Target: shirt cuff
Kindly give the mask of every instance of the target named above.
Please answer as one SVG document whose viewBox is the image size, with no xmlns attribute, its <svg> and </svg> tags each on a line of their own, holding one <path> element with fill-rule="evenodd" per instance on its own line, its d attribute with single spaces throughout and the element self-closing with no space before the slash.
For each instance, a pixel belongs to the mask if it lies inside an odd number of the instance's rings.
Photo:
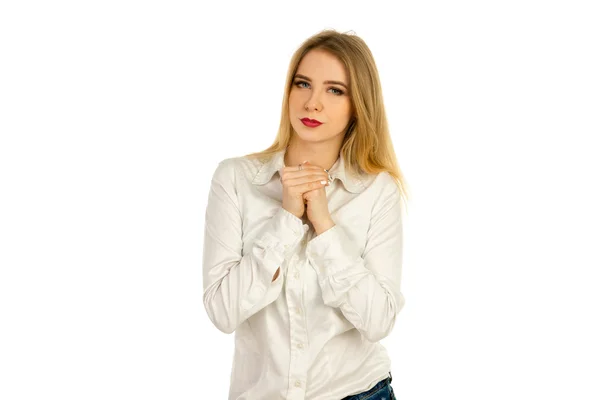
<svg viewBox="0 0 600 400">
<path fill-rule="evenodd" d="M 295 246 L 303 236 L 308 227 L 307 225 L 303 224 L 302 220 L 281 207 L 276 212 L 262 235 L 257 238 L 255 243 L 264 250 L 264 259 L 269 262 L 264 265 L 273 266 L 271 277 L 289 254 L 294 251 Z"/>
<path fill-rule="evenodd" d="M 345 233 L 342 227 L 336 224 L 307 243 L 307 256 L 317 268 L 318 273 L 328 276 L 333 275 L 340 271 L 350 268 L 360 261 L 361 256 L 356 246 Z"/>
</svg>

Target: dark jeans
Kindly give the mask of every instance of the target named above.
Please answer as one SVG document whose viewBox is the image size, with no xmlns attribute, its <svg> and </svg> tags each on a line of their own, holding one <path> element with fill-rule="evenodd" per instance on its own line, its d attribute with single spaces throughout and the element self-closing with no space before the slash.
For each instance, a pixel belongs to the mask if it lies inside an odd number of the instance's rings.
<svg viewBox="0 0 600 400">
<path fill-rule="evenodd" d="M 396 400 L 393 389 L 391 385 L 392 379 L 391 370 L 389 376 L 379 382 L 372 388 L 364 392 L 357 394 L 345 397 L 340 400 Z"/>
</svg>

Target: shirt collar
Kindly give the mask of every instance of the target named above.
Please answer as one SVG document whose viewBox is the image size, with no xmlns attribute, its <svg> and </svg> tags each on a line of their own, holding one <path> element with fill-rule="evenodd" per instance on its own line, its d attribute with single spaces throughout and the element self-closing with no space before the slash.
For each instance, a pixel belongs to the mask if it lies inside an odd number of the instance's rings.
<svg viewBox="0 0 600 400">
<path fill-rule="evenodd" d="M 353 175 L 346 171 L 344 157 L 340 151 L 339 157 L 329 171 L 329 173 L 333 179 L 340 179 L 348 191 L 354 193 L 360 193 L 365 189 L 364 180 L 365 178 Z M 265 162 L 262 162 L 257 173 L 252 182 L 253 184 L 262 185 L 270 181 L 274 174 L 284 167 L 284 163 L 285 149 L 277 152 L 271 158 Z"/>
</svg>

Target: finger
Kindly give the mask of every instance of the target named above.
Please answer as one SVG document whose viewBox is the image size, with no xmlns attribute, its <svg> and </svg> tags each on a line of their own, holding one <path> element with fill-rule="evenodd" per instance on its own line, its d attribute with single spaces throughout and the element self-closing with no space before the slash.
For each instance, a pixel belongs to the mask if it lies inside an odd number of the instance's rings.
<svg viewBox="0 0 600 400">
<path fill-rule="evenodd" d="M 297 167 L 283 167 L 283 168 L 279 170 L 280 174 L 291 175 L 296 175 L 301 176 L 307 173 L 313 173 L 319 171 L 326 171 L 322 168 L 317 166 L 308 166 L 304 165 L 302 169 L 298 169 Z"/>
<path fill-rule="evenodd" d="M 326 180 L 322 180 L 318 181 L 313 181 L 292 186 L 289 186 L 288 189 L 292 193 L 297 196 L 302 196 L 306 193 L 311 191 L 318 190 L 323 188 L 329 184 Z"/>
<path fill-rule="evenodd" d="M 312 182 L 317 183 L 321 183 L 321 181 L 325 181 L 322 183 L 328 183 L 329 181 L 327 174 L 317 173 L 316 174 L 308 175 L 296 178 L 287 178 L 285 184 L 289 186 L 299 186 L 311 183 Z"/>
<path fill-rule="evenodd" d="M 279 174 L 281 178 L 286 179 L 294 179 L 299 178 L 305 176 L 316 174 L 325 174 L 325 176 L 328 176 L 326 171 L 322 168 L 318 167 L 307 168 L 302 170 L 294 169 L 291 167 L 286 167 L 279 170 Z"/>
<path fill-rule="evenodd" d="M 317 199 L 321 196 L 326 197 L 326 192 L 324 187 L 315 189 L 306 192 L 301 195 L 305 202 Z"/>
<path fill-rule="evenodd" d="M 322 168 L 318 165 L 314 164 L 309 161 L 305 161 L 299 164 L 286 166 L 285 166 L 281 169 L 285 170 L 298 170 L 316 168 Z M 301 169 L 298 168 L 300 167 Z"/>
<path fill-rule="evenodd" d="M 297 186 L 302 186 L 307 184 L 314 183 L 315 187 L 321 187 L 321 185 L 328 183 L 328 175 L 323 171 L 317 171 L 317 173 L 309 174 L 303 176 L 297 177 L 285 177 L 285 184 L 290 187 Z"/>
<path fill-rule="evenodd" d="M 313 181 L 298 185 L 294 186 L 294 190 L 298 191 L 304 194 L 311 191 L 316 190 L 323 188 L 328 185 L 328 184 L 327 180 L 321 180 L 319 181 Z"/>
<path fill-rule="evenodd" d="M 311 166 L 313 166 L 307 161 L 305 161 L 297 165 L 284 166 L 282 169 L 285 170 L 299 170 L 299 167 L 303 168 L 301 169 L 308 168 Z"/>
<path fill-rule="evenodd" d="M 280 182 L 285 186 L 296 186 L 313 181 L 317 181 L 319 182 L 322 180 L 329 181 L 329 172 L 318 166 L 309 164 L 311 162 L 303 162 L 301 170 L 294 166 L 284 167 L 279 170 L 280 177 L 279 178 Z M 301 191 L 304 190 L 302 187 Z"/>
<path fill-rule="evenodd" d="M 328 185 L 323 185 L 323 187 L 318 188 L 306 191 L 301 195 L 305 198 L 312 198 L 319 195 L 319 193 L 321 193 L 326 194 L 325 190 L 325 186 L 327 186 Z"/>
</svg>

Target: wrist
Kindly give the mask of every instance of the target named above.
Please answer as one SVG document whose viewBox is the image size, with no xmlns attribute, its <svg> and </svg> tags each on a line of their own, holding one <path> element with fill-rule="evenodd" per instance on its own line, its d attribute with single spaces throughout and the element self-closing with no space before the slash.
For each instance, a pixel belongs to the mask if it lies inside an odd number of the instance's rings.
<svg viewBox="0 0 600 400">
<path fill-rule="evenodd" d="M 313 224 L 315 232 L 317 236 L 331 228 L 335 225 L 335 222 L 330 218 L 318 224 Z"/>
</svg>

